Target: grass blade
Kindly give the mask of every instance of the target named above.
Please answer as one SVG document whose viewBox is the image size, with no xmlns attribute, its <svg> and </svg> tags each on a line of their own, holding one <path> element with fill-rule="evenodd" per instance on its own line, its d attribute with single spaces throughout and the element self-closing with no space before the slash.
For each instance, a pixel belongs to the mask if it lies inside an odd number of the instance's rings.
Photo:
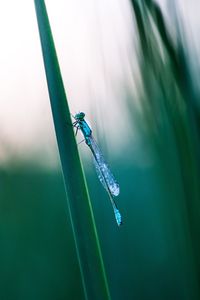
<svg viewBox="0 0 200 300">
<path fill-rule="evenodd" d="M 43 0 L 34 0 L 39 30 L 42 49 L 45 68 L 51 105 L 55 129 L 59 151 L 66 190 L 68 203 L 73 231 L 77 252 L 82 278 L 84 291 L 86 299 L 110 299 L 107 281 L 106 277 L 100 248 L 92 211 L 79 156 L 71 122 L 70 114 L 65 93 L 58 61 L 49 22 L 45 4 Z"/>
</svg>

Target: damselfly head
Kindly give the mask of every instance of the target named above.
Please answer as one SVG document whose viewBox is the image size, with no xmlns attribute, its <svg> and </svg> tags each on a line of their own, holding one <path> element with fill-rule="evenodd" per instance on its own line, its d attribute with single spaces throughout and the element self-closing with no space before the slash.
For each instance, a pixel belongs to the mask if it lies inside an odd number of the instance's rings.
<svg viewBox="0 0 200 300">
<path fill-rule="evenodd" d="M 83 121 L 85 116 L 85 113 L 84 112 L 80 112 L 75 115 L 75 119 L 78 121 Z"/>
</svg>

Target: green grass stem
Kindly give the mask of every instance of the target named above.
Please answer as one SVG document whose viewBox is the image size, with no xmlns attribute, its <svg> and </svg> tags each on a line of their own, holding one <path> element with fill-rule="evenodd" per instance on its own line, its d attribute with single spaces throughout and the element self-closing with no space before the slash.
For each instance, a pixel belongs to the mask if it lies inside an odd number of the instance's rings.
<svg viewBox="0 0 200 300">
<path fill-rule="evenodd" d="M 110 299 L 108 286 L 98 238 L 94 221 L 90 200 L 88 194 L 83 172 L 74 135 L 70 114 L 58 61 L 55 48 L 45 4 L 43 0 L 34 0 L 39 30 L 45 68 L 50 100 L 58 146 L 62 168 L 64 181 L 66 189 L 68 203 L 73 231 L 77 252 L 83 284 L 84 291 L 86 299 L 96 300 L 100 299 L 102 300 Z"/>
</svg>

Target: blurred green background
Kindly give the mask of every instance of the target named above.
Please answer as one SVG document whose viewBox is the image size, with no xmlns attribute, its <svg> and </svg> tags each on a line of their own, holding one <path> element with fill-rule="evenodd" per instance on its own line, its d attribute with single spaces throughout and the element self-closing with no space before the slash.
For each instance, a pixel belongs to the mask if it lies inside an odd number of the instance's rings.
<svg viewBox="0 0 200 300">
<path fill-rule="evenodd" d="M 127 5 L 132 20 L 128 33 L 131 43 L 135 44 L 135 53 L 131 48 L 119 63 L 124 73 L 124 80 L 120 81 L 120 74 L 117 88 L 113 76 L 115 70 L 106 70 L 106 59 L 112 56 L 113 47 L 110 56 L 106 57 L 104 51 L 100 52 L 105 64 L 101 75 L 104 79 L 95 78 L 98 90 L 104 91 L 97 95 L 93 82 L 87 81 L 87 93 L 84 97 L 90 96 L 90 100 L 87 104 L 71 92 L 73 85 L 69 86 L 69 93 L 77 104 L 71 103 L 72 113 L 75 106 L 86 110 L 99 143 L 121 187 L 121 192 L 117 202 L 123 216 L 124 224 L 121 228 L 117 228 L 109 200 L 96 175 L 88 148 L 83 144 L 79 145 L 90 194 L 112 300 L 145 300 L 149 299 L 162 300 L 192 300 L 200 299 L 199 289 L 200 277 L 200 244 L 199 240 L 200 224 L 200 191 L 199 182 L 200 160 L 200 138 L 199 134 L 200 120 L 199 100 L 200 96 L 198 50 L 187 36 L 190 24 L 184 22 L 179 2 L 173 3 L 168 1 L 168 10 L 153 1 L 132 1 Z M 14 146 L 3 152 L 11 153 L 10 157 L 1 161 L 0 177 L 0 300 L 44 299 L 54 300 L 69 299 L 84 299 L 80 274 L 66 201 L 63 179 L 58 161 L 53 128 L 49 109 L 47 109 L 48 118 L 43 120 L 43 127 L 49 122 L 50 136 L 46 141 L 46 147 L 53 148 L 52 152 L 34 153 L 17 156 L 19 149 Z M 48 95 L 43 93 L 40 97 L 48 103 Z M 99 48 L 104 35 L 98 35 Z M 98 26 L 103 26 L 99 20 Z M 91 40 L 92 44 L 98 41 Z M 21 105 L 22 110 L 27 108 Z"/>
</svg>

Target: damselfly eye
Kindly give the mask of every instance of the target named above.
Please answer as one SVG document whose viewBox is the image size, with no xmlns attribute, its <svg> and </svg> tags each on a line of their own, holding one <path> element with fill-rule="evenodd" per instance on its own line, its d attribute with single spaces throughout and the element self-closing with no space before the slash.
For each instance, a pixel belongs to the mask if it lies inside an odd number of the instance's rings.
<svg viewBox="0 0 200 300">
<path fill-rule="evenodd" d="M 84 112 L 80 112 L 79 117 L 81 118 L 79 119 L 84 119 L 85 115 L 85 113 Z"/>
<path fill-rule="evenodd" d="M 85 116 L 85 113 L 83 112 L 81 112 L 77 114 L 76 113 L 75 118 L 77 120 L 83 120 Z"/>
</svg>

